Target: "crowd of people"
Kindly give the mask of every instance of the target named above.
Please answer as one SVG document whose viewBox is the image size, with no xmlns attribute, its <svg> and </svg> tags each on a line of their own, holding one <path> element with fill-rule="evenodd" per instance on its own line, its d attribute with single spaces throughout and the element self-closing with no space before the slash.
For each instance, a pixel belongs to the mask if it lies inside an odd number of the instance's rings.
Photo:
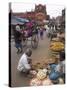
<svg viewBox="0 0 67 90">
<path fill-rule="evenodd" d="M 27 38 L 31 36 L 33 35 L 31 34 L 36 34 L 38 37 L 39 39 L 39 35 L 41 40 L 43 39 L 44 30 L 43 26 L 39 26 L 41 27 L 34 25 L 36 26 L 23 26 L 21 29 L 19 24 L 18 23 L 15 27 L 14 32 L 14 33 L 15 46 L 17 49 L 17 54 L 22 53 L 23 49 L 23 45 L 22 40 L 25 41 L 26 39 Z"/>
</svg>

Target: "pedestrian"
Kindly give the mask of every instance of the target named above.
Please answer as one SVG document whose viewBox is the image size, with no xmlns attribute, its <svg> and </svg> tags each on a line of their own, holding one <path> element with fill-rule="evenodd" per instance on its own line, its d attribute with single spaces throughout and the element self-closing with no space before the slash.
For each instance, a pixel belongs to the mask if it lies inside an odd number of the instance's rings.
<svg viewBox="0 0 67 90">
<path fill-rule="evenodd" d="M 38 30 L 39 30 L 38 26 L 36 26 L 36 33 L 38 36 Z"/>
<path fill-rule="evenodd" d="M 21 30 L 19 24 L 17 24 L 15 29 L 14 32 L 15 45 L 15 46 L 17 49 L 17 54 L 22 52 L 22 37 Z"/>
<path fill-rule="evenodd" d="M 49 39 L 50 36 L 50 29 L 47 25 L 46 30 L 46 34 Z"/>
<path fill-rule="evenodd" d="M 57 37 L 57 35 L 55 29 L 52 27 L 50 30 L 50 40 L 51 40 L 56 37 Z"/>
<path fill-rule="evenodd" d="M 43 28 L 41 26 L 40 31 L 40 37 L 42 41 L 43 39 Z"/>
<path fill-rule="evenodd" d="M 31 69 L 31 61 L 32 63 L 30 56 L 31 58 L 32 52 L 32 50 L 28 48 L 26 51 L 21 57 L 19 61 L 18 66 L 17 68 L 19 72 L 23 72 L 24 73 L 29 74 L 29 73 Z"/>
</svg>

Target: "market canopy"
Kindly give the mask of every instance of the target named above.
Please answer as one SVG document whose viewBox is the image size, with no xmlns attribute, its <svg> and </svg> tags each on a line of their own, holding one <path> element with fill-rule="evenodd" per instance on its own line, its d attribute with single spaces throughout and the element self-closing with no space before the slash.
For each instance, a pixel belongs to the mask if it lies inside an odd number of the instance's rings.
<svg viewBox="0 0 67 90">
<path fill-rule="evenodd" d="M 26 22 L 29 22 L 29 20 L 22 18 L 17 17 L 12 15 L 11 18 L 11 24 L 14 25 L 18 24 L 22 25 Z"/>
</svg>

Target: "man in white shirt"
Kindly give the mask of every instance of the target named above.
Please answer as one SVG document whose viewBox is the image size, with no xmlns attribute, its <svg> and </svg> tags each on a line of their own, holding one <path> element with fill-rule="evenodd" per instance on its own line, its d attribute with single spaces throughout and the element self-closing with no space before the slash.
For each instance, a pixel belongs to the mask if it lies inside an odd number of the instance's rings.
<svg viewBox="0 0 67 90">
<path fill-rule="evenodd" d="M 19 24 L 16 25 L 16 30 L 19 31 L 21 31 Z"/>
<path fill-rule="evenodd" d="M 29 72 L 31 68 L 30 62 L 32 62 L 28 60 L 32 60 L 28 58 L 32 55 L 32 53 L 31 49 L 27 49 L 26 51 L 21 57 L 19 61 L 17 69 L 19 70 L 17 71 L 24 72 Z"/>
</svg>

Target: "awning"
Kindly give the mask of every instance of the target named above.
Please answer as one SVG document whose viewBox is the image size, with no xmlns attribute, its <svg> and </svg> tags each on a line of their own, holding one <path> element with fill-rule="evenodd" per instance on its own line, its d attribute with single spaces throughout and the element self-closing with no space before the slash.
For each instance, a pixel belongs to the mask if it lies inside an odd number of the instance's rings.
<svg viewBox="0 0 67 90">
<path fill-rule="evenodd" d="M 19 18 L 15 16 L 12 15 L 11 18 L 11 24 L 14 25 L 18 24 L 22 25 L 26 22 L 29 22 L 29 20 L 23 18 Z"/>
</svg>

